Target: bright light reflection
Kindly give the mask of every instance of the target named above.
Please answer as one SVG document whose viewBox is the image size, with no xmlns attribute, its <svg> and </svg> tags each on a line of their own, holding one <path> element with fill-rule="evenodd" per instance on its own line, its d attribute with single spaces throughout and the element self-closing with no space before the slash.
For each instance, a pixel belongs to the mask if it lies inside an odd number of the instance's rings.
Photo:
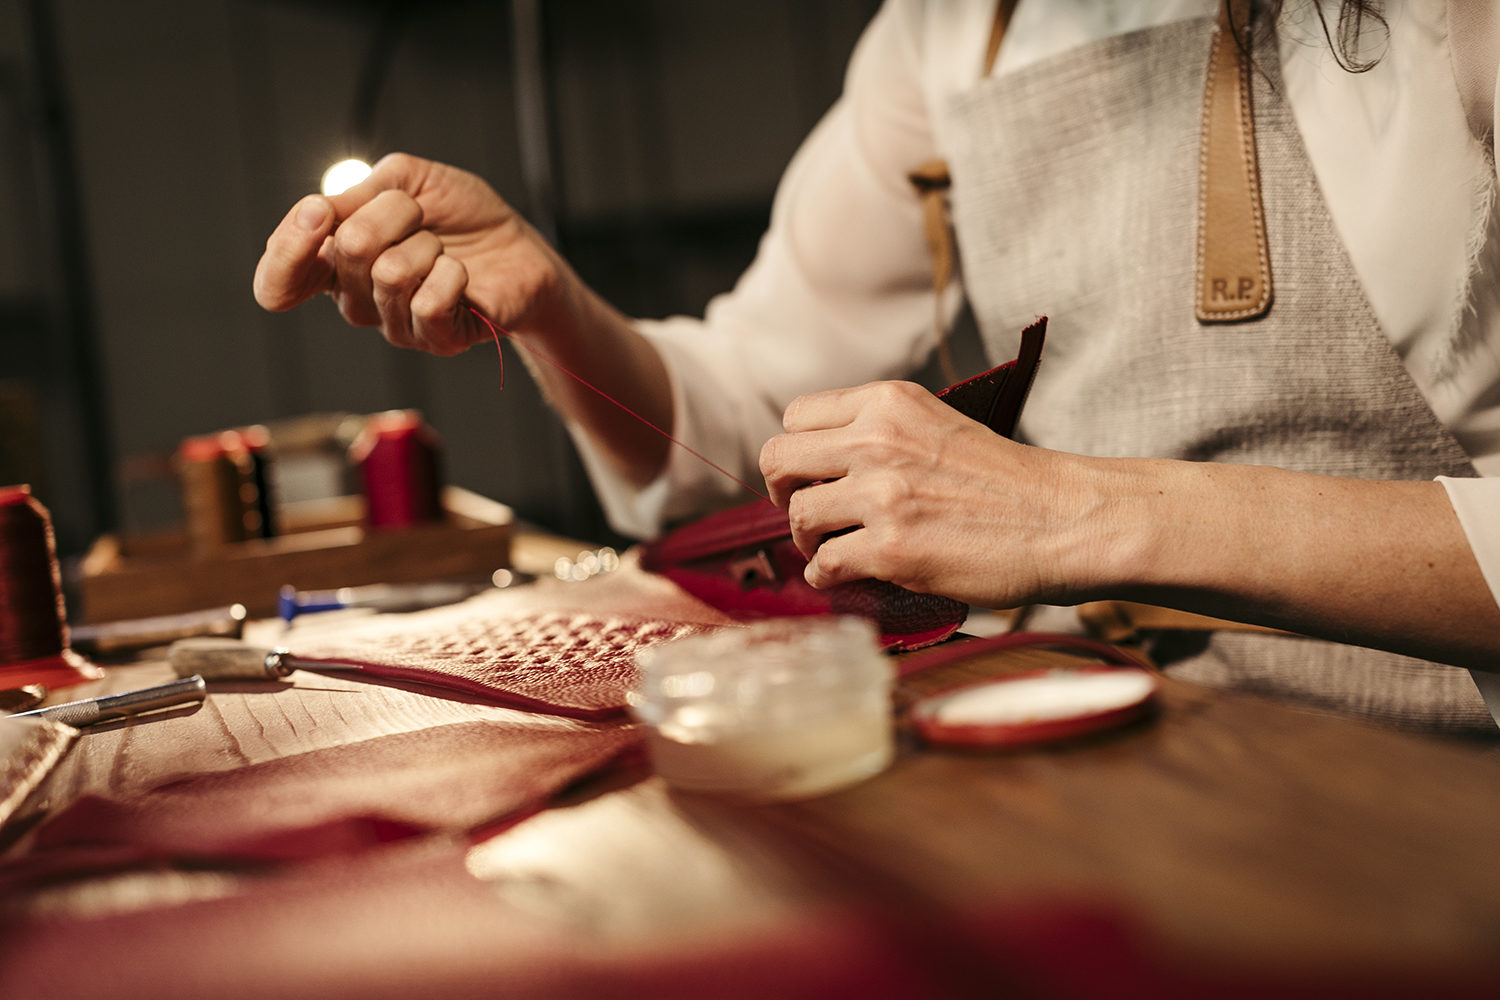
<svg viewBox="0 0 1500 1000">
<path fill-rule="evenodd" d="M 359 183 L 371 174 L 372 170 L 370 165 L 359 159 L 347 159 L 331 165 L 321 178 L 321 192 L 326 196 L 334 196 Z"/>
<path fill-rule="evenodd" d="M 687 698 L 702 697 L 713 691 L 715 684 L 714 675 L 707 671 L 695 671 L 690 673 L 671 675 L 662 678 L 660 683 L 663 695 L 669 698 Z"/>
</svg>

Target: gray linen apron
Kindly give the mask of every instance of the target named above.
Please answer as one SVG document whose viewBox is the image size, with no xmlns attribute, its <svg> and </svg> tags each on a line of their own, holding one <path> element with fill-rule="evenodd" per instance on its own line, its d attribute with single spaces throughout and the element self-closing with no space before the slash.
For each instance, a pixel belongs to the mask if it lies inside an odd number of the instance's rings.
<svg viewBox="0 0 1500 1000">
<path fill-rule="evenodd" d="M 1047 349 L 1019 431 L 1022 439 L 1047 448 L 1099 456 L 1144 456 L 1260 464 L 1340 476 L 1416 480 L 1476 474 L 1462 449 L 1437 420 L 1380 327 L 1323 202 L 1290 109 L 1281 96 L 1275 39 L 1257 46 L 1253 101 L 1276 299 L 1267 317 L 1249 322 L 1203 326 L 1194 317 L 1197 178 L 1201 100 L 1214 20 L 1194 19 L 1107 39 L 981 83 L 953 99 L 945 111 L 954 223 L 968 297 L 992 358 L 1013 356 L 1017 331 L 1040 313 L 1050 316 Z M 1172 675 L 1199 682 L 1273 694 L 1398 725 L 1496 732 L 1469 672 L 1391 654 L 1297 637 L 1216 631 L 1185 650 L 1156 649 Z"/>
</svg>

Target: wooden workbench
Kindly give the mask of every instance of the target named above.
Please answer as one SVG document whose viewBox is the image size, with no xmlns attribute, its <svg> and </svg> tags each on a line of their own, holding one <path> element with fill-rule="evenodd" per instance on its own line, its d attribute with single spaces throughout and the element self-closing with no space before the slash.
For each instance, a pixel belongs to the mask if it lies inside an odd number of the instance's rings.
<svg viewBox="0 0 1500 1000">
<path fill-rule="evenodd" d="M 6 902 L 12 952 L 0 926 L 0 984 L 36 984 L 40 965 L 59 996 L 86 985 L 91 996 L 200 995 L 559 995 L 605 989 L 614 995 L 700 995 L 753 995 L 785 975 L 791 995 L 918 995 L 1005 994 L 1006 968 L 1040 995 L 1091 995 L 1112 980 L 1126 993 L 1248 990 L 1484 994 L 1500 960 L 1500 746 L 1398 733 L 1265 700 L 1165 680 L 1158 717 L 1123 731 L 1054 749 L 992 754 L 934 752 L 903 733 L 895 766 L 862 785 L 812 801 L 757 806 L 671 792 L 641 764 L 569 790 L 551 807 L 477 843 L 451 837 L 420 838 L 288 869 L 151 870 L 101 879 L 65 880 Z M 53 813 L 85 794 L 124 797 L 172 776 L 229 770 L 315 750 L 450 724 L 525 720 L 522 714 L 414 688 L 298 672 L 285 685 L 216 684 L 201 709 L 86 731 L 31 807 Z M 993 656 L 911 682 L 900 698 L 971 676 L 1055 664 L 1063 654 L 1030 650 Z M 171 676 L 164 661 L 148 658 L 68 697 L 139 686 Z M 103 973 L 88 963 L 87 935 L 137 959 Z M 25 835 L 9 844 L 9 861 L 30 849 Z"/>
</svg>

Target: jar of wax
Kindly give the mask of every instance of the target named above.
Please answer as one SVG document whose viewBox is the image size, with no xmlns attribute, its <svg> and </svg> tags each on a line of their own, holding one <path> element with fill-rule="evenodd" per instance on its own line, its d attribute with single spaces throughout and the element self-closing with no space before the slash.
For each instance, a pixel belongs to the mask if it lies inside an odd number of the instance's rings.
<svg viewBox="0 0 1500 1000">
<path fill-rule="evenodd" d="M 637 656 L 641 679 L 630 697 L 633 714 L 648 727 L 648 744 L 657 773 L 676 788 L 762 801 L 807 798 L 852 785 L 885 769 L 893 755 L 891 692 L 894 672 L 890 661 L 881 654 L 873 625 L 859 618 L 808 617 L 767 619 L 745 628 L 726 628 L 648 648 Z"/>
</svg>

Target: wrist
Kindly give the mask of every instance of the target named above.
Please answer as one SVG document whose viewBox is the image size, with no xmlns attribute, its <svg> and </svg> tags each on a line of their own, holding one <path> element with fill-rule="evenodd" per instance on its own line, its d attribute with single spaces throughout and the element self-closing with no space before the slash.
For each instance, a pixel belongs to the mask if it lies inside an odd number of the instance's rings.
<svg viewBox="0 0 1500 1000">
<path fill-rule="evenodd" d="M 1169 584 L 1173 576 L 1172 564 L 1187 542 L 1182 533 L 1191 528 L 1192 463 L 1153 459 L 1108 459 L 1070 455 L 1075 464 L 1071 474 L 1063 478 L 1068 495 L 1057 507 L 1066 513 L 1057 535 L 1056 563 L 1067 603 L 1127 598 L 1133 591 Z"/>
<path fill-rule="evenodd" d="M 525 309 L 513 318 L 512 328 L 514 332 L 541 342 L 570 338 L 574 329 L 581 325 L 577 312 L 578 293 L 574 287 L 580 282 L 565 260 L 541 235 L 520 220 L 526 229 L 522 238 L 530 244 L 528 275 L 525 279 Z"/>
</svg>

